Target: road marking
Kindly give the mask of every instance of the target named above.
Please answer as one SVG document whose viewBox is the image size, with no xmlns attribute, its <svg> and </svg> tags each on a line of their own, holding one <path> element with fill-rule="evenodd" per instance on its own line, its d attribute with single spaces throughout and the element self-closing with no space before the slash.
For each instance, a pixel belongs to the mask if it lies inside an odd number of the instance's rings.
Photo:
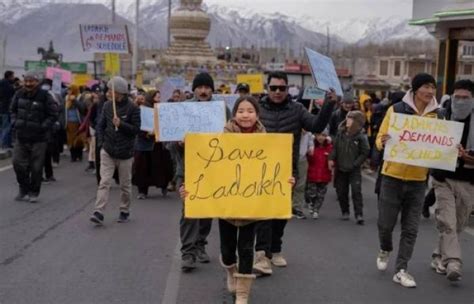
<svg viewBox="0 0 474 304">
<path fill-rule="evenodd" d="M 178 240 L 174 253 L 172 262 L 170 270 L 166 281 L 166 285 L 163 297 L 162 304 L 176 304 L 178 299 L 179 288 L 181 273 L 180 262 L 181 264 L 180 245 L 180 240 Z"/>
<path fill-rule="evenodd" d="M 6 171 L 13 168 L 13 165 L 10 165 L 0 168 L 0 172 Z"/>
</svg>

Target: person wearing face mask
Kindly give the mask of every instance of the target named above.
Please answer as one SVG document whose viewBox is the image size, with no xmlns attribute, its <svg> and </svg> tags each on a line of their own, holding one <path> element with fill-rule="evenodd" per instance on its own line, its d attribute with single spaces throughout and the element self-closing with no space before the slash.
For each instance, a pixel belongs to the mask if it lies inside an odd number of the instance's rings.
<svg viewBox="0 0 474 304">
<path fill-rule="evenodd" d="M 48 134 L 53 124 L 57 119 L 58 107 L 52 95 L 40 88 L 40 76 L 34 71 L 28 71 L 24 76 L 24 88 L 19 90 L 15 95 L 12 101 L 10 109 L 12 121 L 12 125 L 15 136 L 15 142 L 13 154 L 13 165 L 19 186 L 19 193 L 14 200 L 21 201 L 29 200 L 30 203 L 36 203 L 40 193 L 42 178 L 42 174 L 47 145 Z"/>
<path fill-rule="evenodd" d="M 378 228 L 380 247 L 376 262 L 378 270 L 383 271 L 387 269 L 390 254 L 393 249 L 392 235 L 400 212 L 401 216 L 401 231 L 400 242 L 393 281 L 405 287 L 411 288 L 416 287 L 415 279 L 407 271 L 409 261 L 414 251 L 426 188 L 426 183 L 429 169 L 422 167 L 388 161 L 384 161 L 381 173 L 382 177 L 378 205 Z M 383 150 L 387 141 L 392 140 L 388 134 L 390 120 L 393 113 L 399 113 L 407 115 L 414 115 L 432 119 L 439 119 L 441 115 L 438 103 L 435 98 L 436 82 L 432 75 L 421 73 L 415 76 L 412 81 L 412 89 L 405 94 L 402 101 L 390 107 L 383 121 L 376 139 L 377 150 Z"/>
<path fill-rule="evenodd" d="M 458 80 L 454 86 L 454 92 L 446 108 L 446 119 L 464 123 L 460 152 L 455 172 L 440 170 L 433 170 L 431 174 L 433 178 L 433 186 L 437 203 L 435 215 L 439 234 L 438 244 L 432 256 L 431 266 L 438 274 L 445 274 L 448 280 L 457 281 L 461 279 L 462 273 L 462 262 L 460 242 L 459 236 L 468 223 L 470 214 L 474 207 L 474 88 L 474 82 L 467 80 Z"/>
</svg>

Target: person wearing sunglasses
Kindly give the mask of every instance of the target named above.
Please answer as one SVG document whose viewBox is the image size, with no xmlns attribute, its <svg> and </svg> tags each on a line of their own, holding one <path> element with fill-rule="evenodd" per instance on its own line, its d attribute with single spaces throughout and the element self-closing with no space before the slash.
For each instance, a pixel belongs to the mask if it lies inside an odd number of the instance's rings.
<svg viewBox="0 0 474 304">
<path fill-rule="evenodd" d="M 294 135 L 294 138 L 292 150 L 293 154 L 292 165 L 294 177 L 298 180 L 298 164 L 301 134 L 303 129 L 310 132 L 317 133 L 321 133 L 327 126 L 332 113 L 337 101 L 337 97 L 333 88 L 327 93 L 326 99 L 318 116 L 312 115 L 301 103 L 293 102 L 288 92 L 288 79 L 286 74 L 281 72 L 273 72 L 268 75 L 267 85 L 268 95 L 260 100 L 261 113 L 260 118 L 268 133 L 289 133 Z M 278 267 L 287 267 L 287 262 L 281 253 L 282 249 L 282 239 L 287 220 L 278 220 L 274 219 L 261 222 L 257 228 L 256 255 L 255 262 L 253 267 L 256 272 L 263 275 L 272 275 L 272 264 Z"/>
</svg>

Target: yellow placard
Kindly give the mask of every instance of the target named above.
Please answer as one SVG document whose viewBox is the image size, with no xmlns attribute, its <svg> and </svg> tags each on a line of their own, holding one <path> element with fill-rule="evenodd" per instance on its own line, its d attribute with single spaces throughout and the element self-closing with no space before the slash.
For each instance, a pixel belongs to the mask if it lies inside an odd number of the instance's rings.
<svg viewBox="0 0 474 304">
<path fill-rule="evenodd" d="M 262 74 L 238 74 L 237 77 L 237 83 L 247 83 L 250 87 L 250 93 L 253 94 L 257 94 L 264 93 L 264 75 Z"/>
<path fill-rule="evenodd" d="M 109 75 L 119 75 L 120 73 L 120 58 L 118 53 L 105 53 L 104 56 L 104 72 Z"/>
<path fill-rule="evenodd" d="M 91 75 L 87 74 L 74 74 L 73 77 L 73 84 L 77 86 L 86 86 L 88 82 L 89 81 L 93 79 Z"/>
<path fill-rule="evenodd" d="M 211 133 L 209 134 L 188 134 L 185 138 L 185 187 L 189 194 L 185 201 L 185 218 L 192 218 L 260 219 L 287 219 L 291 217 L 291 186 L 288 181 L 292 174 L 292 134 L 245 134 Z"/>
</svg>

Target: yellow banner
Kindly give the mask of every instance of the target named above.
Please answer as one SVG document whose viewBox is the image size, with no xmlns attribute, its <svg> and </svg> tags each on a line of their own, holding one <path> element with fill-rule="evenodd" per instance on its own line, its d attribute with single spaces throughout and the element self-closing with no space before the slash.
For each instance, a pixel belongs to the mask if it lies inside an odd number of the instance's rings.
<svg viewBox="0 0 474 304">
<path fill-rule="evenodd" d="M 72 84 L 74 85 L 81 86 L 86 86 L 88 82 L 89 81 L 93 79 L 91 75 L 87 74 L 73 74 L 73 80 Z"/>
<path fill-rule="evenodd" d="M 237 77 L 237 83 L 242 83 L 240 82 L 247 83 L 250 87 L 250 93 L 252 94 L 256 94 L 263 93 L 264 91 L 264 75 L 262 74 L 238 74 Z"/>
<path fill-rule="evenodd" d="M 262 219 L 287 219 L 291 217 L 291 186 L 288 181 L 292 174 L 292 134 L 243 134 L 211 133 L 209 134 L 188 134 L 185 138 L 185 186 L 189 194 L 185 202 L 185 218 L 192 218 Z"/>
<path fill-rule="evenodd" d="M 105 53 L 104 56 L 104 72 L 109 75 L 119 75 L 120 73 L 120 59 L 119 54 L 115 53 Z"/>
</svg>

